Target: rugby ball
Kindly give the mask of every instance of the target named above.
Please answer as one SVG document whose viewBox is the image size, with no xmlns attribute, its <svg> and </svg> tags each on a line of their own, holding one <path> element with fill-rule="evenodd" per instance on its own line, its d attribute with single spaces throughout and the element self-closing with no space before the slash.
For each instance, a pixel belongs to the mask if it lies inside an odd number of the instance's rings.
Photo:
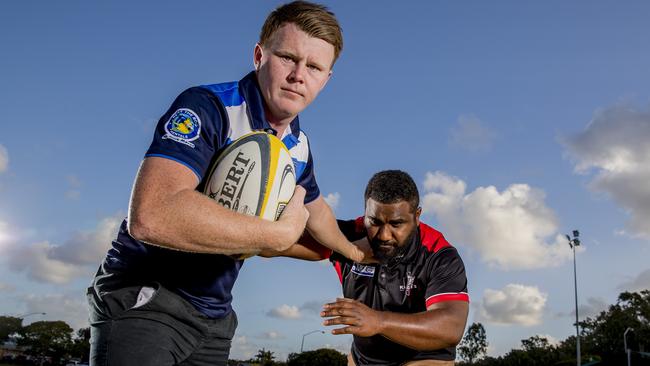
<svg viewBox="0 0 650 366">
<path fill-rule="evenodd" d="M 273 221 L 277 220 L 293 194 L 296 183 L 295 169 L 290 153 L 282 141 L 274 135 L 260 131 L 256 131 L 243 136 L 233 142 L 222 152 L 209 170 L 208 178 L 204 189 L 204 193 L 226 208 L 244 214 L 254 216 Z"/>
</svg>

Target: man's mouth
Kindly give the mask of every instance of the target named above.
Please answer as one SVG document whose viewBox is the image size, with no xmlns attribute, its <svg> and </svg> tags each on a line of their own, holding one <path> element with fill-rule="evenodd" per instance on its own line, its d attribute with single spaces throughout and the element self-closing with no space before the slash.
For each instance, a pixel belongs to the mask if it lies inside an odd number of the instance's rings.
<svg viewBox="0 0 650 366">
<path fill-rule="evenodd" d="M 285 88 L 281 88 L 281 90 L 291 94 L 296 95 L 301 97 L 303 96 L 300 92 L 290 89 Z"/>
<path fill-rule="evenodd" d="M 377 243 L 374 247 L 376 251 L 385 252 L 389 252 L 394 250 L 395 249 L 395 245 L 394 244 L 386 243 Z"/>
</svg>

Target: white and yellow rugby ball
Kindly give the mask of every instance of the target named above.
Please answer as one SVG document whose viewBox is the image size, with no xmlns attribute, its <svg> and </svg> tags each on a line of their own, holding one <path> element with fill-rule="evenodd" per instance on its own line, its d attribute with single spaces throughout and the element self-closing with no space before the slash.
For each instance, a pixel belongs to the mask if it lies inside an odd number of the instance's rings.
<svg viewBox="0 0 650 366">
<path fill-rule="evenodd" d="M 223 206 L 237 212 L 273 221 L 277 220 L 293 194 L 296 183 L 295 169 L 289 151 L 279 138 L 266 132 L 252 132 L 241 137 L 228 146 L 219 156 L 210 169 L 204 193 L 215 200 Z"/>
</svg>

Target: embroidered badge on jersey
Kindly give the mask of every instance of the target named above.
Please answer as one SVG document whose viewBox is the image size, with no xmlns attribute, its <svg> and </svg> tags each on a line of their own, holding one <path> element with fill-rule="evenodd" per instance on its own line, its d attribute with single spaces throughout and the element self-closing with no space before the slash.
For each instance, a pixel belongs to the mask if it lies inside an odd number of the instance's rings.
<svg viewBox="0 0 650 366">
<path fill-rule="evenodd" d="M 165 128 L 166 134 L 161 138 L 165 139 L 169 139 L 189 146 L 193 148 L 196 146 L 191 141 L 195 140 L 200 136 L 201 123 L 200 119 L 196 113 L 190 109 L 182 108 L 175 111 L 165 125 L 164 130 Z"/>
<path fill-rule="evenodd" d="M 415 283 L 415 277 L 412 273 L 407 271 L 406 278 L 406 284 L 401 284 L 399 288 L 401 292 L 405 292 L 405 296 L 410 296 L 411 292 L 412 289 L 416 289 L 418 287 Z"/>
<path fill-rule="evenodd" d="M 352 272 L 358 275 L 362 276 L 373 277 L 375 272 L 375 267 L 371 266 L 354 263 L 351 269 Z"/>
</svg>

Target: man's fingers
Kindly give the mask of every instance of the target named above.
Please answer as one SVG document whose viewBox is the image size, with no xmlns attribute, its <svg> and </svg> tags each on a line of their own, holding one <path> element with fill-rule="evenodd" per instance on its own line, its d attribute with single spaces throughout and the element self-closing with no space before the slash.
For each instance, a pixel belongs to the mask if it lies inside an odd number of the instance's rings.
<svg viewBox="0 0 650 366">
<path fill-rule="evenodd" d="M 346 327 L 334 329 L 330 332 L 334 335 L 347 334 L 355 334 L 355 331 L 359 328 L 355 326 L 349 326 L 347 327 Z"/>
<path fill-rule="evenodd" d="M 347 316 L 340 316 L 342 317 L 337 317 L 329 319 L 323 321 L 323 325 L 327 326 L 336 325 L 347 325 L 354 326 L 359 325 L 359 319 L 355 317 Z"/>
<path fill-rule="evenodd" d="M 306 196 L 306 191 L 302 186 L 298 185 L 296 185 L 293 196 L 292 196 L 291 200 L 297 200 L 297 202 L 304 202 L 305 194 Z"/>
<path fill-rule="evenodd" d="M 336 309 L 332 309 L 324 310 L 320 313 L 321 317 L 337 317 L 349 315 L 349 313 L 345 310 L 347 309 L 339 308 L 334 308 Z"/>
</svg>

